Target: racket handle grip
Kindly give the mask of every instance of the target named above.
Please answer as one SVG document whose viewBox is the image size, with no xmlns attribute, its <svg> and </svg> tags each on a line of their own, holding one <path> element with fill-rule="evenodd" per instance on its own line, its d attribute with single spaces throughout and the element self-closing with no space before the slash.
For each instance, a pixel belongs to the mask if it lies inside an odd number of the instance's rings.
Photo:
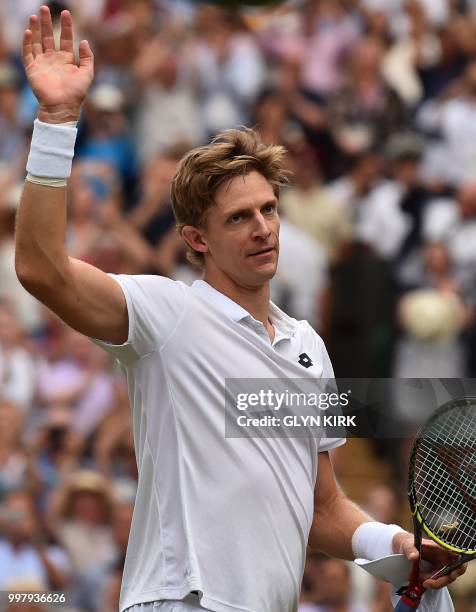
<svg viewBox="0 0 476 612">
<path fill-rule="evenodd" d="M 394 612 L 414 612 L 417 608 L 419 604 L 419 601 L 416 605 L 410 605 L 412 604 L 408 603 L 402 598 L 398 603 L 394 609 Z"/>
<path fill-rule="evenodd" d="M 395 607 L 394 612 L 415 612 L 416 608 L 401 599 Z M 418 608 L 418 603 L 417 606 Z"/>
</svg>

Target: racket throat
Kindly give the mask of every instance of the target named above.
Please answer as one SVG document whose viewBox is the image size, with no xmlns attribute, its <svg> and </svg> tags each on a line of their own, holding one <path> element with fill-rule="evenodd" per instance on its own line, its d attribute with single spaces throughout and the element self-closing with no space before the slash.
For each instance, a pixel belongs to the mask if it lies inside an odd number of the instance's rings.
<svg viewBox="0 0 476 612">
<path fill-rule="evenodd" d="M 412 572 L 408 586 L 401 587 L 397 593 L 405 604 L 415 609 L 417 609 L 420 603 L 425 590 L 420 580 L 419 573 L 420 575 L 420 559 L 413 562 Z M 418 529 L 415 533 L 415 544 L 418 545 L 418 549 L 421 550 L 421 534 Z"/>
</svg>

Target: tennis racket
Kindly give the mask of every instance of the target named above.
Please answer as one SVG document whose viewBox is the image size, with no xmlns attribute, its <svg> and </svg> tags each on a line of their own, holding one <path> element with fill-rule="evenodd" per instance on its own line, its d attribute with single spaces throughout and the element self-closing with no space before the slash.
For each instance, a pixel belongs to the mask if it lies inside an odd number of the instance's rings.
<svg viewBox="0 0 476 612">
<path fill-rule="evenodd" d="M 468 397 L 451 401 L 438 408 L 428 421 L 420 429 L 414 441 L 409 461 L 408 494 L 413 519 L 415 546 L 420 553 L 423 533 L 444 548 L 458 554 L 457 558 L 435 573 L 431 578 L 436 579 L 446 575 L 464 563 L 476 558 L 476 397 Z M 425 590 L 419 577 L 420 557 L 413 566 L 408 587 L 403 587 L 399 592 L 401 598 L 394 612 L 409 612 L 417 609 Z"/>
</svg>

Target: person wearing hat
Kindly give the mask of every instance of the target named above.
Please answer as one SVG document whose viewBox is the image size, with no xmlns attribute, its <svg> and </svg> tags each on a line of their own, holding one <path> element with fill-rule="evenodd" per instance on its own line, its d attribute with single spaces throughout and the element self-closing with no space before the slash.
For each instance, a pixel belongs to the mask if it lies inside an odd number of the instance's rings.
<svg viewBox="0 0 476 612">
<path fill-rule="evenodd" d="M 99 586 L 95 576 L 104 575 L 117 558 L 118 553 L 113 534 L 114 497 L 106 479 L 98 473 L 87 470 L 81 470 L 73 473 L 63 486 L 54 492 L 47 514 L 47 521 L 49 528 L 68 553 L 71 559 L 75 578 L 74 600 L 80 607 L 84 606 L 89 609 L 99 597 Z"/>
<path fill-rule="evenodd" d="M 106 83 L 101 83 L 92 88 L 85 104 L 77 146 L 77 158 L 90 163 L 91 185 L 99 198 L 105 199 L 114 195 L 114 179 L 120 183 L 120 187 L 129 189 L 134 185 L 137 178 L 137 161 L 132 136 L 127 128 L 126 111 L 126 101 L 124 95 L 117 86 Z"/>
</svg>

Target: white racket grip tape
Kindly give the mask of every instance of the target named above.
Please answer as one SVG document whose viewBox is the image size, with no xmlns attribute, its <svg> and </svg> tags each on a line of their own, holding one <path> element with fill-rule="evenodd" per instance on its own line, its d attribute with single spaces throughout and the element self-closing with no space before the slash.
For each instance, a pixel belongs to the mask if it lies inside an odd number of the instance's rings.
<svg viewBox="0 0 476 612">
<path fill-rule="evenodd" d="M 392 554 L 392 555 L 370 561 L 366 559 L 356 559 L 355 563 L 367 572 L 376 577 L 387 582 L 393 583 L 392 590 L 392 602 L 393 606 L 399 605 L 400 600 L 400 596 L 396 595 L 396 591 L 403 585 L 408 583 L 412 567 L 412 562 L 405 558 L 404 554 Z M 418 608 L 418 612 L 454 612 L 454 607 L 448 589 L 444 588 L 443 589 L 431 590 L 426 591 Z M 429 571 L 432 567 L 430 563 L 422 559 L 422 570 Z M 406 610 L 400 606 L 399 610 Z"/>
<path fill-rule="evenodd" d="M 395 535 L 405 531 L 402 527 L 393 524 L 389 525 L 379 522 L 364 522 L 355 531 L 352 537 L 352 549 L 354 554 L 354 558 L 360 558 L 373 560 L 392 555 L 392 542 Z"/>
<path fill-rule="evenodd" d="M 45 123 L 35 119 L 30 151 L 26 168 L 30 175 L 41 177 L 61 179 L 67 179 L 71 173 L 72 161 L 74 154 L 74 149 L 77 133 L 77 129 L 74 125 L 68 124 L 53 124 Z"/>
</svg>

